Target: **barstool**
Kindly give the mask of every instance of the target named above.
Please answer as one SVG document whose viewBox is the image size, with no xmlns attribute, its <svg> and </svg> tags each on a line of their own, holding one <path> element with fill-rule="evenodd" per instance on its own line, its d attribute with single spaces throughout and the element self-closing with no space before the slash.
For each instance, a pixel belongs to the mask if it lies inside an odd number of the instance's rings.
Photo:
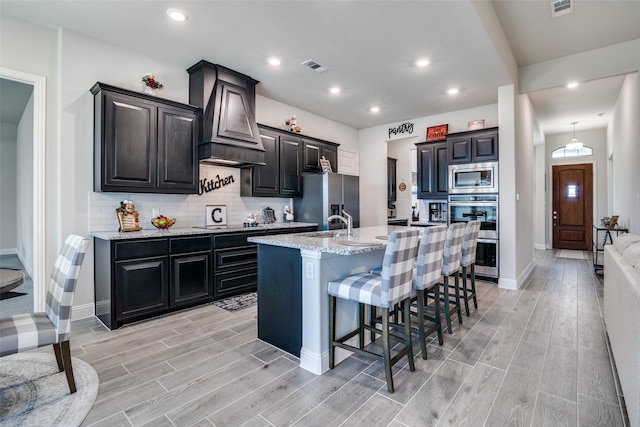
<svg viewBox="0 0 640 427">
<path fill-rule="evenodd" d="M 470 313 L 468 299 L 473 297 L 474 307 L 478 308 L 476 295 L 475 280 L 475 267 L 478 237 L 480 229 L 481 223 L 482 222 L 475 220 L 468 222 L 466 227 L 463 241 L 461 257 L 463 298 L 465 306 L 466 315 L 470 317 Z M 467 269 L 469 266 L 471 288 L 467 288 Z"/>
<path fill-rule="evenodd" d="M 443 281 L 443 290 L 444 312 L 448 330 L 448 333 L 452 334 L 451 321 L 451 314 L 457 312 L 459 323 L 462 324 L 462 317 L 460 307 L 459 276 L 458 273 L 460 266 L 463 238 L 466 225 L 463 223 L 454 223 L 449 226 L 445 243 L 442 269 Z M 448 278 L 453 275 L 454 277 L 454 299 L 452 302 L 449 288 Z"/>
<path fill-rule="evenodd" d="M 439 285 L 441 274 L 445 241 L 447 233 L 447 226 L 427 227 L 422 235 L 416 262 L 416 270 L 414 275 L 413 284 L 414 289 L 417 294 L 416 302 L 417 310 L 417 330 L 420 340 L 423 359 L 427 359 L 426 344 L 426 337 L 437 330 L 439 344 L 443 345 L 443 339 L 440 312 L 440 298 Z M 426 305 L 425 292 L 434 292 L 434 308 Z M 435 313 L 433 317 L 426 314 L 425 309 L 431 310 Z M 425 321 L 432 323 L 429 328 L 425 329 Z"/>
<path fill-rule="evenodd" d="M 383 360 L 389 393 L 394 391 L 392 372 L 391 367 L 406 355 L 409 363 L 410 371 L 415 371 L 411 339 L 410 312 L 414 258 L 420 232 L 414 229 L 392 232 L 389 237 L 383 260 L 381 274 L 362 273 L 348 276 L 329 282 L 328 286 L 329 300 L 329 330 L 330 336 L 329 367 L 333 370 L 335 359 L 335 346 L 366 356 Z M 335 338 L 336 308 L 336 298 L 358 302 L 359 309 L 358 328 L 339 338 Z M 390 333 L 389 310 L 401 301 L 404 306 L 404 339 Z M 364 333 L 365 329 L 382 335 L 383 355 L 364 350 Z M 364 305 L 382 308 L 382 330 L 378 330 L 364 321 Z M 403 343 L 404 347 L 392 358 L 390 340 L 392 338 Z M 345 343 L 349 338 L 359 335 L 359 346 L 355 347 Z"/>
</svg>

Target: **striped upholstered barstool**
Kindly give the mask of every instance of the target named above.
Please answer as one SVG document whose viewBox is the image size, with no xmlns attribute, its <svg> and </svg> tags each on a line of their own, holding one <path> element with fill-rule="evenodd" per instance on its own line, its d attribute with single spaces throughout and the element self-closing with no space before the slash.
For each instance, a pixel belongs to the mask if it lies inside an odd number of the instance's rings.
<svg viewBox="0 0 640 427">
<path fill-rule="evenodd" d="M 328 286 L 329 300 L 329 324 L 330 338 L 329 367 L 333 370 L 335 359 L 335 346 L 366 356 L 383 360 L 389 393 L 394 391 L 392 372 L 391 367 L 406 355 L 408 359 L 410 370 L 415 371 L 411 339 L 410 312 L 414 258 L 420 232 L 414 229 L 395 231 L 390 234 L 384 256 L 381 274 L 362 273 L 348 276 L 329 282 Z M 359 305 L 358 327 L 340 338 L 335 338 L 336 322 L 336 298 L 354 301 Z M 403 302 L 404 308 L 404 338 L 390 334 L 389 311 L 395 304 Z M 382 335 L 383 354 L 377 354 L 364 349 L 364 335 L 365 329 Z M 365 305 L 382 308 L 382 330 L 377 329 L 364 321 Z M 392 338 L 405 344 L 392 358 L 390 341 Z M 347 340 L 357 335 L 359 336 L 359 347 L 346 344 Z"/>
<path fill-rule="evenodd" d="M 89 239 L 78 236 L 70 235 L 65 241 L 55 262 L 46 298 L 46 312 L 30 313 L 22 314 L 0 319 L 0 356 L 8 355 L 33 349 L 52 344 L 58 367 L 60 372 L 65 371 L 68 384 L 71 393 L 76 393 L 76 387 L 71 364 L 70 345 L 71 314 L 73 297 L 79 272 L 89 243 Z"/>
<path fill-rule="evenodd" d="M 452 334 L 451 321 L 451 314 L 457 312 L 459 323 L 462 324 L 462 318 L 460 306 L 459 277 L 458 273 L 460 268 L 462 246 L 465 228 L 465 223 L 454 223 L 449 226 L 445 243 L 442 271 L 443 281 L 443 291 L 444 311 L 448 332 Z M 454 276 L 454 295 L 450 295 L 450 288 L 448 280 L 450 276 Z"/>
<path fill-rule="evenodd" d="M 475 278 L 475 268 L 477 244 L 481 223 L 480 221 L 475 220 L 468 222 L 466 227 L 463 241 L 461 257 L 462 277 L 462 284 L 463 298 L 465 306 L 466 315 L 470 316 L 469 304 L 468 299 L 473 297 L 474 307 L 478 308 L 476 295 Z M 467 268 L 469 268 L 470 280 L 471 287 L 467 288 Z"/>
<path fill-rule="evenodd" d="M 443 341 L 439 301 L 440 299 L 439 285 L 443 260 L 444 246 L 447 233 L 447 227 L 443 225 L 426 228 L 422 236 L 416 260 L 416 269 L 414 274 L 413 285 L 414 289 L 417 294 L 416 300 L 417 312 L 417 331 L 419 336 L 423 359 L 427 359 L 426 345 L 425 338 L 435 331 L 438 335 L 439 344 L 443 345 Z M 426 305 L 427 300 L 425 296 L 427 292 L 434 292 L 434 307 Z M 434 312 L 433 316 L 425 313 L 425 309 Z M 429 326 L 427 329 L 425 323 Z"/>
</svg>

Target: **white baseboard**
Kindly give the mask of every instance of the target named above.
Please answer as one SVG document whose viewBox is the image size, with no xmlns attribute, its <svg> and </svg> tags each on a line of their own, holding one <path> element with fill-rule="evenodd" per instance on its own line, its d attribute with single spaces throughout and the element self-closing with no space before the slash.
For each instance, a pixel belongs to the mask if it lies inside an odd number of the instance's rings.
<svg viewBox="0 0 640 427">
<path fill-rule="evenodd" d="M 506 289 L 517 290 L 518 288 L 518 284 L 517 280 L 502 278 L 501 276 L 498 281 L 498 287 L 501 288 Z"/>
<path fill-rule="evenodd" d="M 33 278 L 33 270 L 32 265 L 31 265 L 25 261 L 24 257 L 19 254 L 16 254 L 16 255 L 20 261 L 24 269 L 28 275 L 29 277 Z"/>
<path fill-rule="evenodd" d="M 94 303 L 82 304 L 84 305 L 73 306 L 72 313 L 72 321 L 90 318 L 95 316 Z"/>
<path fill-rule="evenodd" d="M 518 277 L 516 280 L 503 278 L 499 278 L 498 284 L 499 288 L 514 290 L 521 289 L 526 283 L 532 274 L 536 265 L 535 260 L 531 260 L 527 266 Z"/>
<path fill-rule="evenodd" d="M 542 243 L 538 243 L 534 244 L 534 249 L 539 250 L 545 250 L 547 249 L 546 244 Z"/>
<path fill-rule="evenodd" d="M 9 248 L 5 249 L 0 249 L 0 255 L 12 255 L 17 254 L 17 248 Z"/>
</svg>

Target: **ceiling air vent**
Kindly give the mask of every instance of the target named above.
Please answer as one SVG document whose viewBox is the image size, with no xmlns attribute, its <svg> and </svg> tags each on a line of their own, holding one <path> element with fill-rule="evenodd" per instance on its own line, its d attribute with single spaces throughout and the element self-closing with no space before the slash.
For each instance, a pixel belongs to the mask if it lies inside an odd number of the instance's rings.
<svg viewBox="0 0 640 427">
<path fill-rule="evenodd" d="M 556 18 L 568 14 L 573 13 L 574 9 L 574 0 L 559 0 L 550 2 L 551 12 L 552 18 Z"/>
<path fill-rule="evenodd" d="M 320 64 L 311 59 L 301 63 L 301 65 L 305 66 L 316 72 L 320 73 L 329 70 L 329 67 Z"/>
</svg>

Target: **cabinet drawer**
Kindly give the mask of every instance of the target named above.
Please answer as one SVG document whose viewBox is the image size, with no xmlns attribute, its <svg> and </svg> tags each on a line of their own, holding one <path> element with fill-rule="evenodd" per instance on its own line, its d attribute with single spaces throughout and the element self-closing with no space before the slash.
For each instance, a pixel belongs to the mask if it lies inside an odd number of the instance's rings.
<svg viewBox="0 0 640 427">
<path fill-rule="evenodd" d="M 239 248 L 223 249 L 214 251 L 215 257 L 215 271 L 233 268 L 238 268 L 242 266 L 249 266 L 253 267 L 257 266 L 257 249 L 256 245 L 252 245 Z"/>
<path fill-rule="evenodd" d="M 205 236 L 192 236 L 176 238 L 171 238 L 169 241 L 170 253 L 173 254 L 185 253 L 189 252 L 206 251 L 211 250 L 211 238 L 210 234 Z"/>
<path fill-rule="evenodd" d="M 228 295 L 251 291 L 255 291 L 257 288 L 257 268 L 249 268 L 251 269 L 234 270 L 224 273 L 214 275 L 215 289 L 215 294 L 216 298 Z"/>
<path fill-rule="evenodd" d="M 114 243 L 114 256 L 115 260 L 119 260 L 135 258 L 143 258 L 164 255 L 168 253 L 168 239 L 150 239 L 148 240 L 123 241 Z"/>
<path fill-rule="evenodd" d="M 253 236 L 258 236 L 265 235 L 265 231 L 261 230 L 259 231 L 236 233 L 232 233 L 216 236 L 214 236 L 214 243 L 213 245 L 214 249 L 221 249 L 233 247 L 242 246 L 253 245 L 253 243 L 248 243 L 246 238 Z"/>
</svg>

